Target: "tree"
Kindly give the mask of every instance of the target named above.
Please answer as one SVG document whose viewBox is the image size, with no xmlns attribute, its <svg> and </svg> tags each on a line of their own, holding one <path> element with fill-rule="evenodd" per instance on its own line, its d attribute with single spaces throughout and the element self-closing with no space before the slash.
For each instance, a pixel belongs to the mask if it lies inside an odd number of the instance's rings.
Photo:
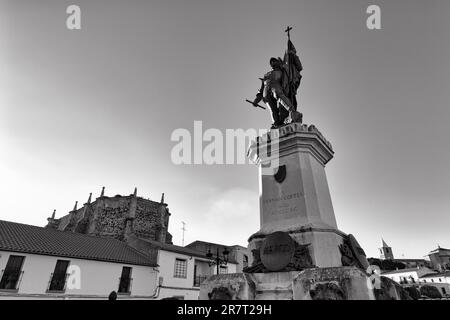
<svg viewBox="0 0 450 320">
<path fill-rule="evenodd" d="M 419 290 L 416 287 L 412 286 L 410 287 L 406 287 L 405 289 L 408 293 L 410 297 L 414 300 L 418 300 L 419 299 L 421 295 Z"/>
<path fill-rule="evenodd" d="M 399 262 L 392 260 L 382 260 L 375 258 L 368 258 L 368 260 L 369 264 L 378 266 L 381 270 L 388 271 L 405 269 L 406 265 L 400 262 Z"/>
<path fill-rule="evenodd" d="M 382 267 L 380 267 L 384 270 L 397 270 L 405 269 L 406 267 L 406 265 L 400 262 L 398 262 L 391 260 L 383 260 L 381 261 Z"/>
<path fill-rule="evenodd" d="M 433 299 L 437 299 L 442 298 L 442 296 L 440 292 L 436 287 L 429 285 L 423 285 L 420 289 L 420 294 L 428 297 Z"/>
</svg>

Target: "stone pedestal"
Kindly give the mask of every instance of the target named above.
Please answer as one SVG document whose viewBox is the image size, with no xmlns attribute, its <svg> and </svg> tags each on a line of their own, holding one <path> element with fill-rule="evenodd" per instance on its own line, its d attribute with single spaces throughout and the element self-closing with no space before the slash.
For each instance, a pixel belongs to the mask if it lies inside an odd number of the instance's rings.
<svg viewBox="0 0 450 320">
<path fill-rule="evenodd" d="M 226 274 L 214 275 L 210 277 L 202 283 L 200 289 L 199 300 L 255 300 L 255 294 L 256 292 L 255 285 L 250 275 L 239 273 L 235 273 L 233 274 Z"/>
<path fill-rule="evenodd" d="M 338 230 L 330 195 L 324 166 L 332 159 L 334 154 L 331 145 L 315 127 L 297 123 L 293 123 L 278 129 L 272 130 L 252 144 L 248 153 L 249 158 L 259 166 L 260 196 L 260 230 L 249 238 L 249 250 L 258 250 L 267 235 L 277 231 L 288 232 L 296 242 L 302 245 L 309 244 L 310 252 L 314 265 L 320 267 L 335 267 L 342 266 L 339 247 L 346 235 Z"/>
<path fill-rule="evenodd" d="M 333 209 L 324 166 L 334 157 L 331 145 L 315 127 L 293 122 L 276 130 L 272 130 L 252 144 L 248 152 L 248 157 L 259 166 L 260 196 L 260 230 L 249 237 L 248 247 L 253 256 L 244 274 L 224 275 L 213 276 L 201 284 L 200 299 L 281 300 L 375 300 L 373 289 L 366 273 L 368 263 L 363 250 L 352 235 L 346 235 L 338 229 Z"/>
<path fill-rule="evenodd" d="M 370 280 L 364 272 L 358 268 L 354 267 L 342 267 L 338 268 L 321 268 L 307 269 L 299 273 L 293 280 L 293 300 L 375 300 L 374 292 L 371 286 Z"/>
<path fill-rule="evenodd" d="M 370 288 L 368 276 L 359 269 L 355 267 L 337 267 L 333 268 L 314 268 L 301 271 L 225 275 L 213 276 L 202 283 L 199 300 L 217 299 L 218 300 L 375 300 L 374 290 Z"/>
</svg>

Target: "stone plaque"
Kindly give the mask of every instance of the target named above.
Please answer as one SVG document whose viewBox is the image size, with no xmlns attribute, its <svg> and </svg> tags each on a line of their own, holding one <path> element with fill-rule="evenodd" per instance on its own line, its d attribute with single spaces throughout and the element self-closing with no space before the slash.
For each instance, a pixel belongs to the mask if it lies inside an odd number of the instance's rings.
<svg viewBox="0 0 450 320">
<path fill-rule="evenodd" d="M 261 261 L 266 268 L 271 271 L 279 271 L 283 269 L 288 266 L 292 259 L 295 252 L 295 244 L 294 240 L 290 237 L 288 233 L 284 232 L 276 232 L 267 236 L 263 243 L 261 247 L 260 252 Z"/>
</svg>

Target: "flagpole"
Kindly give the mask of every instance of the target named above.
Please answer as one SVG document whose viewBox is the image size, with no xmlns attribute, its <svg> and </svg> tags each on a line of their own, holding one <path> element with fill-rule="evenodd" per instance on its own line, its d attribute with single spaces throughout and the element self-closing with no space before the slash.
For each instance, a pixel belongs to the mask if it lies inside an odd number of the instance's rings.
<svg viewBox="0 0 450 320">
<path fill-rule="evenodd" d="M 293 97 L 294 99 L 294 94 L 292 84 L 292 73 L 291 75 L 292 69 L 291 71 L 292 65 L 292 58 L 290 53 L 289 52 L 290 32 L 292 29 L 292 27 L 288 26 L 287 27 L 285 31 L 286 33 L 287 31 L 288 39 L 287 45 L 288 65 L 288 70 L 289 82 L 290 96 L 291 104 L 294 106 L 294 102 Z M 296 106 L 295 106 L 296 109 L 298 107 Z"/>
</svg>

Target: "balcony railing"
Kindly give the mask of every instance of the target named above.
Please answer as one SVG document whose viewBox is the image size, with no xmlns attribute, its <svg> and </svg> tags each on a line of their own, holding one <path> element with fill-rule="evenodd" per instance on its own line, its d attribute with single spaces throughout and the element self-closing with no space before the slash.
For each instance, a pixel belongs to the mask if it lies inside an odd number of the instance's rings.
<svg viewBox="0 0 450 320">
<path fill-rule="evenodd" d="M 3 272 L 5 271 L 4 268 L 1 272 L 0 277 L 0 290 L 8 290 L 17 291 L 19 288 L 23 277 L 24 271 L 15 271 L 7 273 Z"/>
<path fill-rule="evenodd" d="M 194 277 L 194 281 L 193 286 L 196 287 L 200 287 L 201 283 L 206 280 L 209 276 L 205 275 L 199 275 Z"/>
<path fill-rule="evenodd" d="M 67 280 L 69 276 L 69 273 L 62 274 L 57 274 L 51 273 L 49 281 L 46 292 L 65 292 L 67 283 Z"/>
<path fill-rule="evenodd" d="M 119 279 L 119 283 L 118 294 L 131 294 L 131 290 L 133 281 L 133 278 L 126 278 L 120 277 Z"/>
</svg>

